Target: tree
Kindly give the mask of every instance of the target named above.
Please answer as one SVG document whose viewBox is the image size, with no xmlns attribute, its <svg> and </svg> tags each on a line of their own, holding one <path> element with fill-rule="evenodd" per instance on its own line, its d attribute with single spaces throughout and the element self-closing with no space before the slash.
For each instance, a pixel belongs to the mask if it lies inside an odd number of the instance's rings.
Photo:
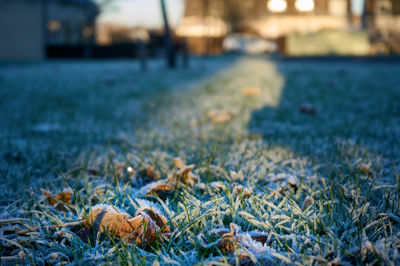
<svg viewBox="0 0 400 266">
<path fill-rule="evenodd" d="M 167 66 L 170 68 L 175 68 L 176 66 L 176 58 L 175 49 L 172 40 L 168 21 L 167 12 L 165 2 L 165 0 L 160 0 L 160 6 L 161 8 L 164 25 L 164 42 L 166 53 Z"/>
</svg>

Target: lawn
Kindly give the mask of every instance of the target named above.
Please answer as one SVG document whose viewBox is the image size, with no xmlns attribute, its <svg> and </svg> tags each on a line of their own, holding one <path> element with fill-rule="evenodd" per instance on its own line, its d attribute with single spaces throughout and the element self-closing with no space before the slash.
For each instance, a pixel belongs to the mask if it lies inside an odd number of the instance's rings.
<svg viewBox="0 0 400 266">
<path fill-rule="evenodd" d="M 245 265 L 296 264 L 323 265 L 372 264 L 399 265 L 400 240 L 400 65 L 395 63 L 352 61 L 294 61 L 261 57 L 226 56 L 218 58 L 194 58 L 189 69 L 167 70 L 161 61 L 151 61 L 147 72 L 141 72 L 136 61 L 70 61 L 0 65 L 0 255 L 2 264 L 147 264 L 240 264 Z M 98 217 L 96 224 L 88 218 L 96 208 L 104 208 L 106 215 L 143 216 L 142 235 L 130 241 L 137 231 L 122 236 L 119 223 L 115 231 Z M 167 221 L 162 225 L 153 217 L 155 213 Z M 72 198 L 65 200 L 60 192 L 71 193 Z M 86 221 L 78 225 L 61 225 L 77 221 Z M 178 165 L 177 156 L 189 167 Z M 150 236 L 146 232 L 153 230 L 157 234 Z M 157 191 L 159 184 L 164 184 L 164 189 Z M 152 210 L 143 214 L 143 209 Z"/>
</svg>

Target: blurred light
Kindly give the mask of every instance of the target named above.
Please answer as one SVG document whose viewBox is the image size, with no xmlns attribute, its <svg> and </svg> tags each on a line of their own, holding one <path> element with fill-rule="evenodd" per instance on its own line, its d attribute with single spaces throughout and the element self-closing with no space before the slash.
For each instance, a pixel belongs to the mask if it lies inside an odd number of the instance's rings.
<svg viewBox="0 0 400 266">
<path fill-rule="evenodd" d="M 176 29 L 176 33 L 178 36 L 189 37 L 222 37 L 226 35 L 228 31 L 228 27 L 224 21 L 211 17 L 207 17 L 204 19 L 193 17 L 188 17 L 183 19 L 181 25 Z"/>
<path fill-rule="evenodd" d="M 60 21 L 55 20 L 51 20 L 47 22 L 47 27 L 50 32 L 56 32 L 60 30 L 61 26 L 61 25 Z"/>
<path fill-rule="evenodd" d="M 269 1 L 268 2 L 268 9 L 272 12 L 282 12 L 286 10 L 287 9 L 287 5 L 286 0 L 271 0 Z"/>
<path fill-rule="evenodd" d="M 313 10 L 315 6 L 314 0 L 297 0 L 295 4 L 296 9 L 302 12 L 308 12 L 313 11 Z"/>
<path fill-rule="evenodd" d="M 84 38 L 88 39 L 92 37 L 94 32 L 93 33 L 93 28 L 91 27 L 85 27 L 83 30 L 83 34 Z"/>
</svg>

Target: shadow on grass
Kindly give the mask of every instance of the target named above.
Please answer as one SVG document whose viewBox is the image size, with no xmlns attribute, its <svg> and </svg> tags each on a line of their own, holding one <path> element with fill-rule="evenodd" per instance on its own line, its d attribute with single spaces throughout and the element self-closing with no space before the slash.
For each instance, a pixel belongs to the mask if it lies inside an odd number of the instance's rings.
<svg viewBox="0 0 400 266">
<path fill-rule="evenodd" d="M 400 68 L 394 64 L 379 64 L 379 62 L 366 62 L 331 60 L 327 59 L 321 62 L 304 60 L 277 60 L 276 64 L 280 73 L 284 79 L 284 86 L 281 93 L 281 100 L 277 107 L 266 106 L 252 111 L 248 127 L 250 133 L 260 135 L 266 143 L 281 145 L 287 147 L 301 155 L 322 161 L 333 162 L 344 159 L 349 159 L 345 153 L 352 153 L 352 157 L 365 158 L 368 152 L 400 164 L 396 159 L 400 155 L 399 148 L 400 133 L 398 125 L 400 114 L 400 96 L 399 77 L 396 73 Z M 357 151 L 352 149 L 358 147 Z"/>
</svg>

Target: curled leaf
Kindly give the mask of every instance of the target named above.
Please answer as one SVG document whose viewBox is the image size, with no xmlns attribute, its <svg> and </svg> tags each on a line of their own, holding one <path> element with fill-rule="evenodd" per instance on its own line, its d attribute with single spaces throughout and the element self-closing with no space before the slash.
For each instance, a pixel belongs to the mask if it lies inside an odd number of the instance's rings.
<svg viewBox="0 0 400 266">
<path fill-rule="evenodd" d="M 183 183 L 192 187 L 196 186 L 195 185 L 195 184 L 199 183 L 200 179 L 197 175 L 193 174 L 192 172 L 195 167 L 195 165 L 187 165 L 183 162 L 181 158 L 178 157 L 173 159 L 175 166 L 179 169 L 176 173 L 177 179 L 181 179 Z"/>
<path fill-rule="evenodd" d="M 153 180 L 156 180 L 160 178 L 160 173 L 154 169 L 155 168 L 151 166 L 147 166 L 146 169 L 146 176 Z"/>
<path fill-rule="evenodd" d="M 95 231 L 103 234 L 107 234 L 114 238 L 116 237 L 130 243 L 135 243 L 139 246 L 143 246 L 145 244 L 152 244 L 155 239 L 156 231 L 156 224 L 147 214 L 143 212 L 131 218 L 129 214 L 119 210 L 112 206 L 106 205 L 97 205 L 92 208 L 84 225 L 94 228 Z"/>
<path fill-rule="evenodd" d="M 48 205 L 52 206 L 56 209 L 60 211 L 68 211 L 68 207 L 65 205 L 68 205 L 72 203 L 72 192 L 69 191 L 65 191 L 52 195 L 49 191 L 42 189 L 41 190 L 44 196 L 48 197 L 47 198 Z"/>
<path fill-rule="evenodd" d="M 157 196 L 162 197 L 170 195 L 174 190 L 175 188 L 176 187 L 171 185 L 165 180 L 161 180 L 159 181 L 150 183 L 150 184 L 143 188 L 145 189 L 147 197 L 148 196 L 157 195 Z"/>
<path fill-rule="evenodd" d="M 170 233 L 170 228 L 167 224 L 168 222 L 166 217 L 158 210 L 154 208 L 148 207 L 150 206 L 146 206 L 142 208 L 141 208 L 136 212 L 135 216 L 140 215 L 138 214 L 144 213 L 148 215 L 156 224 L 158 226 L 157 231 L 159 231 L 162 233 Z"/>
</svg>

